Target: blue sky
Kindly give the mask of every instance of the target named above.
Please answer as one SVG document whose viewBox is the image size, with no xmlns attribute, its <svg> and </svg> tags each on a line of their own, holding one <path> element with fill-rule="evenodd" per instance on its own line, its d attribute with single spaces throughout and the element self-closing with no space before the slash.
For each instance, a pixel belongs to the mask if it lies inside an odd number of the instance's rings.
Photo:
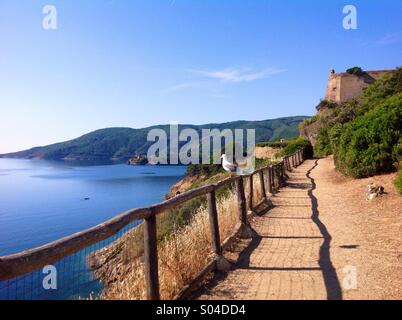
<svg viewBox="0 0 402 320">
<path fill-rule="evenodd" d="M 237 120 L 258 120 L 295 115 L 313 115 L 319 100 L 323 97 L 330 68 L 340 71 L 355 65 L 367 70 L 393 68 L 402 64 L 402 2 L 398 0 L 332 1 L 242 1 L 148 0 L 46 1 L 0 0 L 0 153 L 15 151 L 34 146 L 67 140 L 99 128 L 118 126 L 141 127 L 173 121 L 196 124 Z M 57 7 L 58 30 L 43 30 L 42 25 L 42 9 L 47 3 Z M 358 30 L 346 30 L 342 28 L 343 6 L 353 4 L 357 8 Z"/>
</svg>

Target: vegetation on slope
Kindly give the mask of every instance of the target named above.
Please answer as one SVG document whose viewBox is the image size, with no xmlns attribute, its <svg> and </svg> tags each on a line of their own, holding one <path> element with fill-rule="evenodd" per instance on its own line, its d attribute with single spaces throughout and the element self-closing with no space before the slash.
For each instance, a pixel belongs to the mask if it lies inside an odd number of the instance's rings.
<svg viewBox="0 0 402 320">
<path fill-rule="evenodd" d="M 400 170 L 395 181 L 394 182 L 396 188 L 401 195 L 402 193 L 402 170 Z"/>
<path fill-rule="evenodd" d="M 278 153 L 278 156 L 282 157 L 291 155 L 295 153 L 297 151 L 301 149 L 304 149 L 305 155 L 307 157 L 311 157 L 313 154 L 313 149 L 311 143 L 306 139 L 300 137 L 288 141 L 287 145 Z"/>
<path fill-rule="evenodd" d="M 376 108 L 350 122 L 340 125 L 336 125 L 331 129 L 330 134 L 331 141 L 336 167 L 343 173 L 356 177 L 368 177 L 379 173 L 392 171 L 397 160 L 398 156 L 398 142 L 401 135 L 402 121 L 402 93 L 387 99 Z"/>
<path fill-rule="evenodd" d="M 299 126 L 300 129 L 302 129 L 316 122 L 318 118 L 316 115 L 310 118 L 305 119 Z"/>
<path fill-rule="evenodd" d="M 322 107 L 317 115 L 322 124 L 319 130 L 314 149 L 315 156 L 323 156 L 333 154 L 337 169 L 347 175 L 360 178 L 395 170 L 395 166 L 401 159 L 402 154 L 401 150 L 402 106 L 402 67 L 395 72 L 385 76 L 368 87 L 361 97 L 344 103 L 334 108 Z"/>
<path fill-rule="evenodd" d="M 255 145 L 258 147 L 264 147 L 279 148 L 283 148 L 288 144 L 290 139 L 286 139 L 288 140 L 280 141 L 281 140 L 266 142 L 259 142 Z"/>
</svg>

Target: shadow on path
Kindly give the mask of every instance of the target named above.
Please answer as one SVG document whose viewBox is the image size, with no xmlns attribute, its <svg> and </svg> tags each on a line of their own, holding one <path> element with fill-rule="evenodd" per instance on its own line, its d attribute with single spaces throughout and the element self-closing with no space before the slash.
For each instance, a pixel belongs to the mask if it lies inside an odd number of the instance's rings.
<svg viewBox="0 0 402 320">
<path fill-rule="evenodd" d="M 332 300 L 342 300 L 342 290 L 334 267 L 330 259 L 330 249 L 331 237 L 325 225 L 321 222 L 319 218 L 318 201 L 313 192 L 316 188 L 315 180 L 311 176 L 311 172 L 318 166 L 318 159 L 316 159 L 313 165 L 304 176 L 310 180 L 310 183 L 299 183 L 291 182 L 286 184 L 287 188 L 307 191 L 308 197 L 311 201 L 312 214 L 311 218 L 295 217 L 271 217 L 267 214 L 272 207 L 271 205 L 263 209 L 256 212 L 257 216 L 266 216 L 273 219 L 311 219 L 318 228 L 322 236 L 289 236 L 287 235 L 283 236 L 261 235 L 254 230 L 254 236 L 246 248 L 241 252 L 233 266 L 235 269 L 267 271 L 321 271 L 323 276 L 325 288 L 327 295 L 327 299 Z M 260 246 L 261 242 L 264 238 L 275 239 L 324 239 L 319 250 L 319 259 L 318 261 L 319 267 L 284 267 L 262 266 L 253 266 L 250 261 L 252 253 Z M 193 299 L 209 291 L 213 291 L 213 288 L 228 277 L 228 272 L 217 272 L 208 284 L 193 293 Z M 235 298 L 234 293 L 235 289 L 230 287 L 219 291 L 218 295 L 227 299 L 231 299 Z M 292 207 L 299 207 L 296 204 Z"/>
<path fill-rule="evenodd" d="M 332 238 L 328 231 L 326 227 L 319 218 L 318 201 L 313 192 L 316 188 L 315 180 L 311 176 L 311 172 L 317 167 L 318 163 L 318 159 L 316 159 L 313 167 L 308 170 L 306 176 L 311 182 L 311 187 L 308 191 L 308 196 L 310 197 L 312 206 L 312 219 L 319 229 L 324 239 L 319 251 L 319 266 L 321 267 L 327 293 L 327 298 L 330 300 L 342 300 L 342 290 L 334 267 L 332 264 L 330 257 L 330 245 Z"/>
</svg>

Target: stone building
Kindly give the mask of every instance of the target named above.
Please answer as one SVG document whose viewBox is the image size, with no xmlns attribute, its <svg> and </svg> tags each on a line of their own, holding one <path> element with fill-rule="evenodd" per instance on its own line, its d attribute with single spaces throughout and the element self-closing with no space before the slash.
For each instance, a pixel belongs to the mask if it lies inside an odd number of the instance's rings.
<svg viewBox="0 0 402 320">
<path fill-rule="evenodd" d="M 331 69 L 325 96 L 325 100 L 337 103 L 341 103 L 357 97 L 361 95 L 364 89 L 376 80 L 382 77 L 386 74 L 395 71 L 393 70 L 387 70 L 365 71 L 359 76 L 345 72 L 339 73 L 335 73 L 335 70 Z"/>
</svg>

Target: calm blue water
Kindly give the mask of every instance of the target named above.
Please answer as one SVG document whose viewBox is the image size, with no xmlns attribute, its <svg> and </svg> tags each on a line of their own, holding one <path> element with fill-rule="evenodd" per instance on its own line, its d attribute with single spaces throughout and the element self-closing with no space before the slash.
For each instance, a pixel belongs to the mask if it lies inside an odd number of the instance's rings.
<svg viewBox="0 0 402 320">
<path fill-rule="evenodd" d="M 79 165 L 75 163 L 35 160 L 0 159 L 0 256 L 11 254 L 38 246 L 93 226 L 131 208 L 146 206 L 163 200 L 170 187 L 184 175 L 185 167 L 179 166 L 129 166 L 124 164 L 104 165 Z M 78 295 L 84 297 L 89 293 L 100 289 L 99 282 L 89 274 L 86 264 L 86 257 L 89 252 L 99 248 L 101 244 L 100 244 L 56 264 L 61 288 L 53 292 L 27 291 L 27 286 L 40 286 L 43 277 L 40 272 L 10 283 L 0 283 L 0 298 L 47 298 L 64 299 Z M 71 283 L 72 279 L 77 288 L 68 293 L 62 290 L 62 283 Z M 87 293 L 79 288 L 84 283 L 89 284 Z M 104 246 L 117 238 L 104 241 Z M 71 265 L 78 266 L 79 270 L 71 269 Z"/>
<path fill-rule="evenodd" d="M 184 174 L 185 168 L 178 166 L 129 166 L 124 164 L 89 166 L 79 166 L 63 162 L 31 160 L 0 159 L 0 256 L 5 255 L 38 246 L 95 225 L 111 218 L 121 212 L 132 208 L 145 206 L 162 200 L 172 184 L 178 181 Z M 91 199 L 86 201 L 87 196 Z"/>
</svg>

